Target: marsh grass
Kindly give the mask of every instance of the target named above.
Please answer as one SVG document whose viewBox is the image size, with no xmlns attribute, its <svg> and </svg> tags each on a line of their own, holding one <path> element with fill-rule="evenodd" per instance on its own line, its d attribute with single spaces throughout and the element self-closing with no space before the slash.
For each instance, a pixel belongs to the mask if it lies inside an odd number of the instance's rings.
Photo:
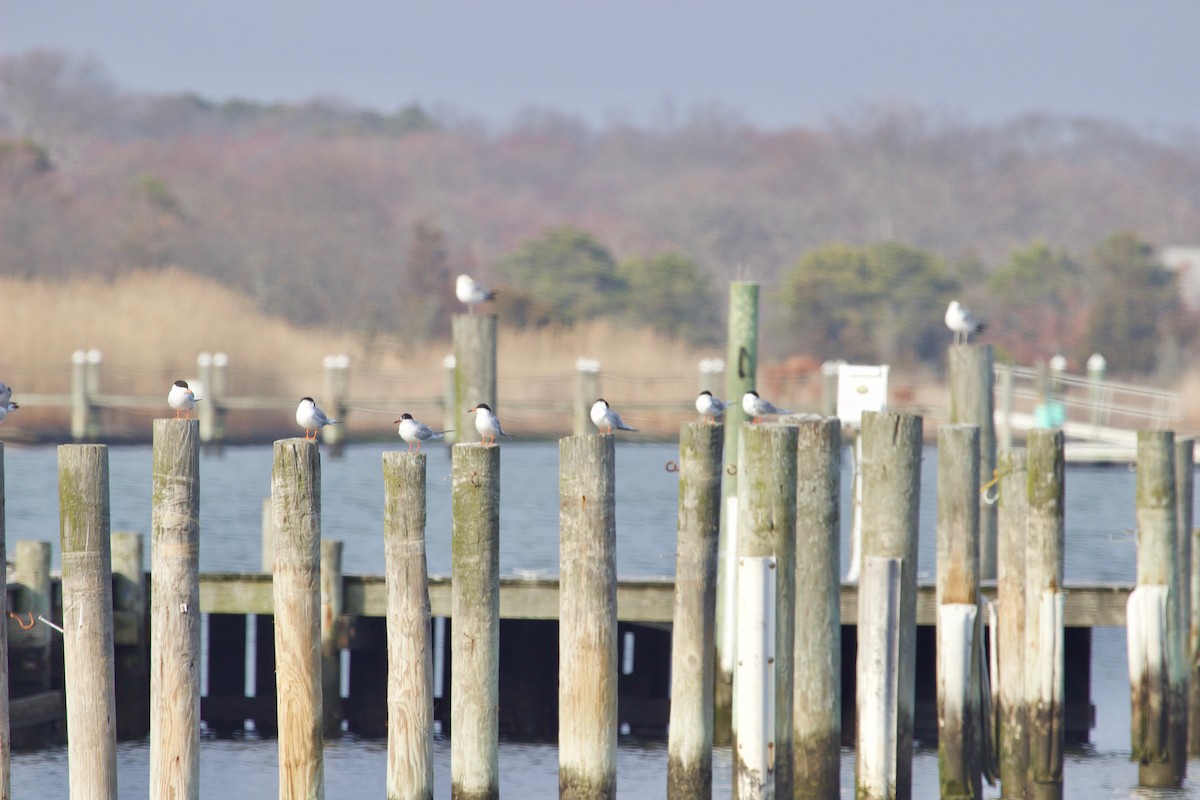
<svg viewBox="0 0 1200 800">
<path fill-rule="evenodd" d="M 449 340 L 407 347 L 387 336 L 368 341 L 351 333 L 300 328 L 259 311 L 250 299 L 183 269 L 133 272 L 114 280 L 79 278 L 63 282 L 0 278 L 0 379 L 15 387 L 14 394 L 64 395 L 70 392 L 71 356 L 78 349 L 103 352 L 101 390 L 104 394 L 164 397 L 163 410 L 106 410 L 105 429 L 134 436 L 148 432 L 152 418 L 166 414 L 165 391 L 176 378 L 194 379 L 199 352 L 223 352 L 229 357 L 229 395 L 279 398 L 279 411 L 230 414 L 229 429 L 234 436 L 290 434 L 295 398 L 310 394 L 320 401 L 324 390 L 323 357 L 343 353 L 351 359 L 350 395 L 354 434 L 386 433 L 403 410 L 439 425 L 446 379 L 443 358 L 453 350 Z M 542 435 L 570 431 L 576 359 L 586 357 L 601 361 L 601 391 L 633 425 L 662 434 L 694 416 L 690 405 L 698 386 L 698 361 L 721 353 L 691 347 L 645 330 L 598 322 L 567 329 L 511 330 L 502 326 L 498 343 L 498 396 L 508 428 Z M 25 406 L 5 424 L 6 435 L 22 427 L 62 430 L 67 424 L 66 408 Z"/>
</svg>

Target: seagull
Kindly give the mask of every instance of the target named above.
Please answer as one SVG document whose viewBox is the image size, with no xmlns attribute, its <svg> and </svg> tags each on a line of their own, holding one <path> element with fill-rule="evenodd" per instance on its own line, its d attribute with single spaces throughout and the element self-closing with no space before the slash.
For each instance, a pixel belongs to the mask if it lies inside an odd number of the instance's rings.
<svg viewBox="0 0 1200 800">
<path fill-rule="evenodd" d="M 483 444 L 494 444 L 497 436 L 510 436 L 502 429 L 499 419 L 487 404 L 481 403 L 467 411 L 476 413 L 475 426 L 482 438 Z"/>
<path fill-rule="evenodd" d="M 19 405 L 11 400 L 12 392 L 11 387 L 4 383 L 0 383 L 0 422 L 3 422 L 9 412 L 19 409 Z"/>
<path fill-rule="evenodd" d="M 456 283 L 456 295 L 458 300 L 467 305 L 469 312 L 473 314 L 475 305 L 495 298 L 495 292 L 487 289 L 466 274 L 459 274 Z"/>
<path fill-rule="evenodd" d="M 630 431 L 638 430 L 625 424 L 618 413 L 611 409 L 607 402 L 602 398 L 595 401 L 590 410 L 590 418 L 599 429 L 601 433 L 611 433 L 614 429 Z"/>
<path fill-rule="evenodd" d="M 405 413 L 392 424 L 399 424 L 398 432 L 401 438 L 409 444 L 409 451 L 412 451 L 415 442 L 417 452 L 420 452 L 420 447 L 423 442 L 443 438 L 444 433 L 450 432 L 449 430 L 435 431 L 427 425 L 416 420 L 409 413 Z"/>
<path fill-rule="evenodd" d="M 766 400 L 761 398 L 757 392 L 752 390 L 745 393 L 742 399 L 742 407 L 744 412 L 753 418 L 755 424 L 761 422 L 763 417 L 770 414 L 783 415 L 794 413 L 790 411 L 776 408 L 773 404 Z"/>
<path fill-rule="evenodd" d="M 194 407 L 197 401 L 193 392 L 186 381 L 176 380 L 170 389 L 167 400 L 170 407 L 176 410 L 176 419 L 180 418 L 181 411 L 184 419 L 190 419 L 190 412 Z"/>
<path fill-rule="evenodd" d="M 705 390 L 698 395 L 695 402 L 696 409 L 700 414 L 705 416 L 706 420 L 711 424 L 715 424 L 717 417 L 721 416 L 728 405 L 728 403 L 717 398 L 712 395 L 711 391 Z"/>
<path fill-rule="evenodd" d="M 319 408 L 311 397 L 302 397 L 296 411 L 296 422 L 305 429 L 306 439 L 315 439 L 320 429 L 326 425 L 339 424 L 339 420 L 330 419 L 323 410 Z"/>
<path fill-rule="evenodd" d="M 987 326 L 978 320 L 971 311 L 960 305 L 959 301 L 955 300 L 950 302 L 945 315 L 945 324 L 955 335 L 954 344 L 968 343 L 970 334 L 982 332 Z"/>
</svg>

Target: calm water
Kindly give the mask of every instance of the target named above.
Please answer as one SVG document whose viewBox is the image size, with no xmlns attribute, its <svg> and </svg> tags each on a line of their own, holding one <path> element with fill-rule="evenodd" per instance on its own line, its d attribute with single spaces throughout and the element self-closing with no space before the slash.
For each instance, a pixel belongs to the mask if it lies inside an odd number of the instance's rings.
<svg viewBox="0 0 1200 800">
<path fill-rule="evenodd" d="M 621 577 L 670 576 L 674 570 L 677 476 L 664 468 L 678 453 L 673 445 L 620 442 L 617 449 L 617 565 Z M 201 484 L 201 568 L 206 571 L 247 571 L 259 567 L 262 501 L 270 492 L 271 446 L 228 448 L 223 457 L 203 456 Z M 1092 675 L 1097 722 L 1090 745 L 1067 754 L 1066 796 L 1076 798 L 1200 797 L 1200 790 L 1153 794 L 1136 789 L 1136 767 L 1129 763 L 1129 700 L 1122 629 L 1097 629 L 1094 640 Z M 1070 468 L 1067 475 L 1067 580 L 1133 581 L 1135 575 L 1134 474 L 1127 469 Z M 557 443 L 504 444 L 501 473 L 501 571 L 557 574 L 558 514 Z M 345 540 L 344 567 L 347 572 L 378 573 L 382 560 L 383 485 L 380 454 L 391 446 L 366 444 L 349 447 L 342 459 L 322 459 L 323 536 Z M 5 445 L 8 546 L 25 537 L 51 540 L 57 567 L 57 455 L 54 447 L 22 447 Z M 204 797 L 227 797 L 229 777 L 236 774 L 240 797 L 265 797 L 277 794 L 275 741 L 205 741 L 202 747 L 202 784 Z M 136 446 L 110 449 L 112 530 L 150 531 L 151 448 Z M 385 743 L 349 739 L 326 748 L 326 785 L 329 798 L 383 796 L 385 789 Z M 552 745 L 503 743 L 501 754 L 501 791 L 505 796 L 552 797 L 557 793 L 557 753 Z M 428 557 L 430 573 L 449 574 L 450 457 L 446 448 L 432 448 L 428 460 Z M 653 798 L 665 795 L 666 744 L 629 741 L 620 746 L 618 787 L 621 798 Z M 12 756 L 14 796 L 67 797 L 67 762 L 65 748 Z M 929 450 L 923 464 L 919 573 L 927 581 L 934 573 L 936 452 Z M 148 744 L 136 743 L 119 747 L 121 798 L 144 798 L 148 792 Z M 914 797 L 937 796 L 936 749 L 922 748 L 914 766 Z M 449 797 L 449 743 L 437 742 L 437 798 Z M 717 796 L 728 796 L 729 752 L 717 750 Z M 853 796 L 853 752 L 843 752 L 843 797 Z M 1192 761 L 1189 786 L 1200 786 L 1200 761 Z"/>
</svg>

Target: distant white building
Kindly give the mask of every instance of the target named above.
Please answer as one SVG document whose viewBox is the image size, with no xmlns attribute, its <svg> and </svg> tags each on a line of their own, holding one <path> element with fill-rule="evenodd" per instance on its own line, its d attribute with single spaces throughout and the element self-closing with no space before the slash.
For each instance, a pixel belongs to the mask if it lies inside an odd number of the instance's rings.
<svg viewBox="0 0 1200 800">
<path fill-rule="evenodd" d="M 1177 246 L 1163 248 L 1160 252 L 1161 259 L 1164 265 L 1178 273 L 1179 277 L 1181 296 L 1188 309 L 1194 311 L 1200 310 L 1200 246 Z"/>
</svg>

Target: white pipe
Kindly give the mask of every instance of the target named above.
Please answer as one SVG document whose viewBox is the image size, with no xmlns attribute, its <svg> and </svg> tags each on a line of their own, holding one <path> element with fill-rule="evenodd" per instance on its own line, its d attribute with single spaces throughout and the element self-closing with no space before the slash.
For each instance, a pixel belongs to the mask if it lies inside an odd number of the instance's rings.
<svg viewBox="0 0 1200 800">
<path fill-rule="evenodd" d="M 1040 701 L 1047 708 L 1062 709 L 1065 691 L 1064 668 L 1064 637 L 1063 614 L 1066 591 L 1048 589 L 1041 592 L 1041 608 L 1039 616 L 1039 648 L 1040 662 L 1038 666 L 1038 684 Z"/>
<path fill-rule="evenodd" d="M 955 719 L 961 730 L 964 711 L 968 704 L 974 632 L 978 609 L 974 604 L 945 604 L 938 607 L 938 644 L 937 649 L 938 663 L 937 682 L 944 720 Z"/>
<path fill-rule="evenodd" d="M 721 618 L 724 622 L 720 632 L 721 638 L 719 645 L 719 666 L 722 674 L 731 675 L 734 671 L 734 663 L 737 632 L 736 620 L 737 596 L 737 526 L 738 506 L 736 494 L 726 499 L 726 531 L 724 551 L 721 556 L 725 579 L 722 583 L 722 594 L 719 600 L 721 607 Z"/>
<path fill-rule="evenodd" d="M 738 559 L 737 662 L 734 683 L 734 716 L 738 720 L 736 778 L 738 800 L 768 800 L 774 797 L 775 697 L 776 562 L 774 557 L 742 557 Z"/>
<path fill-rule="evenodd" d="M 855 438 L 852 454 L 852 484 L 853 490 L 852 523 L 849 564 L 846 581 L 850 583 L 857 583 L 860 575 L 861 559 L 862 525 L 862 481 L 861 472 L 862 436 L 860 431 Z"/>
<path fill-rule="evenodd" d="M 863 564 L 863 579 L 860 586 L 858 622 L 859 640 L 858 644 L 857 739 L 858 759 L 856 797 L 865 800 L 881 800 L 895 796 L 897 776 L 901 568 L 902 558 L 866 557 Z"/>
</svg>

